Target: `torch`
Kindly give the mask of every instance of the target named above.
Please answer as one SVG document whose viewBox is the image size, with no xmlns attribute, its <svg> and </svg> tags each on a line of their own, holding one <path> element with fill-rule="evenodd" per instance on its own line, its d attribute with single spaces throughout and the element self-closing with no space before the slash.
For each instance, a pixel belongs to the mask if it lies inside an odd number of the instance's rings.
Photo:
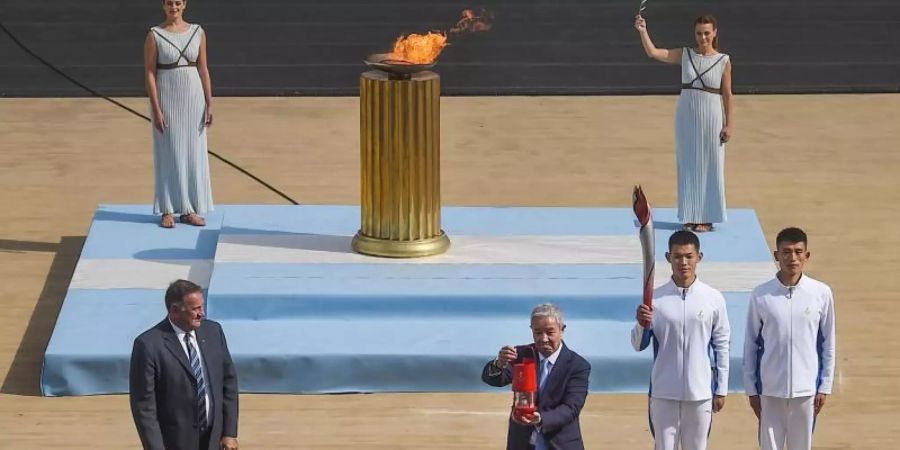
<svg viewBox="0 0 900 450">
<path fill-rule="evenodd" d="M 652 213 L 650 205 L 640 186 L 635 186 L 633 194 L 633 210 L 637 218 L 640 225 L 639 235 L 643 256 L 643 304 L 652 307 L 655 260 L 655 233 L 652 220 Z M 651 324 L 641 324 L 647 328 Z"/>
</svg>

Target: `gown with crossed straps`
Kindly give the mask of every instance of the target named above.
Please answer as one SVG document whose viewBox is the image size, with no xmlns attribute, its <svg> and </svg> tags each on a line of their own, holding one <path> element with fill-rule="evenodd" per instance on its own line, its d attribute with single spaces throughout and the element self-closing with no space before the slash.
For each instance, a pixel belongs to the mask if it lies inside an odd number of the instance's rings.
<svg viewBox="0 0 900 450">
<path fill-rule="evenodd" d="M 207 149 L 207 129 L 204 123 L 206 104 L 201 79 L 196 65 L 203 31 L 199 25 L 191 24 L 187 31 L 180 33 L 167 31 L 159 27 L 151 28 L 157 48 L 157 66 L 156 80 L 160 106 L 169 127 L 162 133 L 152 126 L 154 151 L 155 185 L 154 213 L 187 214 L 194 213 L 203 214 L 213 209 Z"/>
<path fill-rule="evenodd" d="M 721 91 L 723 74 L 730 57 L 726 54 L 702 55 L 690 48 L 683 48 L 681 66 L 682 88 L 677 107 L 676 118 L 676 154 L 678 181 L 678 219 L 684 223 L 704 224 L 721 223 L 727 221 L 725 195 L 724 166 L 725 144 L 719 139 L 725 120 Z"/>
</svg>

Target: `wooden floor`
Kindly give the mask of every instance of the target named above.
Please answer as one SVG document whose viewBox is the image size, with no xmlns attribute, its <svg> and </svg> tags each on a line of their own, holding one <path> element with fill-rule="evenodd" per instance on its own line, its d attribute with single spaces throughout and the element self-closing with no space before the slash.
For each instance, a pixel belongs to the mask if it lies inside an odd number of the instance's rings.
<svg viewBox="0 0 900 450">
<path fill-rule="evenodd" d="M 756 208 L 769 241 L 782 226 L 798 225 L 811 234 L 811 274 L 831 284 L 837 296 L 838 354 L 836 389 L 817 425 L 816 449 L 895 449 L 900 435 L 900 356 L 890 331 L 900 280 L 900 95 L 746 96 L 737 98 L 736 132 L 727 151 L 728 206 Z M 126 397 L 41 398 L 37 389 L 43 353 L 97 203 L 148 203 L 152 202 L 152 163 L 149 125 L 103 101 L 92 99 L 0 99 L 0 303 L 0 449 L 138 449 Z M 673 134 L 674 97 L 506 97 L 442 99 L 443 196 L 445 205 L 520 205 L 629 206 L 631 185 L 642 184 L 656 207 L 675 205 Z M 433 395 L 241 396 L 240 440 L 244 449 L 343 448 L 419 449 L 423 448 L 502 449 L 509 397 L 504 390 L 499 394 Z M 353 98 L 218 98 L 209 145 L 304 203 L 358 203 L 358 100 Z M 651 449 L 645 395 L 591 395 L 581 419 L 588 449 Z M 725 410 L 713 419 L 712 449 L 755 449 L 755 421 L 742 395 L 731 395 Z M 283 203 L 278 198 L 220 162 L 212 162 L 214 194 L 218 203 Z M 144 112 L 144 99 L 125 99 L 125 103 Z"/>
</svg>

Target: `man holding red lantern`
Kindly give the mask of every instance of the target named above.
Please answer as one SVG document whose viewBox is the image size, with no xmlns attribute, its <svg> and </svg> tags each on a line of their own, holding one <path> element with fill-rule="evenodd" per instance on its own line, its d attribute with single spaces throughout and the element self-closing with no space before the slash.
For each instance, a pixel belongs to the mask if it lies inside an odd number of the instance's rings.
<svg viewBox="0 0 900 450">
<path fill-rule="evenodd" d="M 502 387 L 513 383 L 516 394 L 510 418 L 507 441 L 507 450 L 543 450 L 552 448 L 560 450 L 583 450 L 584 446 L 579 425 L 579 416 L 588 394 L 588 385 L 591 368 L 588 362 L 565 345 L 562 339 L 565 327 L 562 311 L 554 304 L 542 304 L 535 307 L 531 314 L 531 325 L 534 341 L 532 345 L 508 346 L 501 348 L 496 359 L 487 363 L 482 371 L 482 380 L 491 386 Z"/>
</svg>

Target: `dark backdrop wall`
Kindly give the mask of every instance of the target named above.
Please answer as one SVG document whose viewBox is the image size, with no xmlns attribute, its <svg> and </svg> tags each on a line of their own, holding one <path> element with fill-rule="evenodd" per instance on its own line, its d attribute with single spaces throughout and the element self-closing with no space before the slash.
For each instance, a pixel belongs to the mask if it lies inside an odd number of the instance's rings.
<svg viewBox="0 0 900 450">
<path fill-rule="evenodd" d="M 364 55 L 386 51 L 400 33 L 449 28 L 465 8 L 487 8 L 494 13 L 494 27 L 490 32 L 453 38 L 435 69 L 443 76 L 443 92 L 450 95 L 675 93 L 679 87 L 678 68 L 646 60 L 632 24 L 639 0 L 516 0 L 475 3 L 443 0 L 189 0 L 186 18 L 203 25 L 209 36 L 209 57 L 216 96 L 323 95 L 356 95 Z M 692 44 L 692 19 L 706 11 L 719 17 L 721 49 L 733 56 L 735 90 L 739 93 L 832 92 L 900 92 L 900 0 L 649 0 L 646 16 L 657 46 L 675 47 Z M 163 19 L 160 0 L 0 0 L 0 21 L 34 51 L 84 83 L 112 96 L 143 96 L 142 45 L 147 29 Z M 0 96 L 83 96 L 87 94 L 34 60 L 0 32 Z"/>
</svg>

